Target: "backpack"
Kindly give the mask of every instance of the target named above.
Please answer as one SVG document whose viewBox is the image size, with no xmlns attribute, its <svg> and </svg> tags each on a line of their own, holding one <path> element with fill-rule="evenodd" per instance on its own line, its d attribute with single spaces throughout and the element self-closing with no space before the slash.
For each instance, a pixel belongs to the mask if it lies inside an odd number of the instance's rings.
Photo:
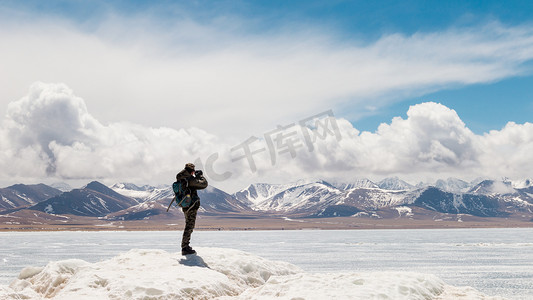
<svg viewBox="0 0 533 300">
<path fill-rule="evenodd" d="M 186 208 L 192 205 L 192 198 L 190 194 L 190 190 L 182 188 L 182 183 L 179 181 L 177 181 L 172 184 L 173 191 L 175 195 L 168 207 L 167 212 L 174 201 L 176 201 L 176 202 L 179 207 Z"/>
</svg>

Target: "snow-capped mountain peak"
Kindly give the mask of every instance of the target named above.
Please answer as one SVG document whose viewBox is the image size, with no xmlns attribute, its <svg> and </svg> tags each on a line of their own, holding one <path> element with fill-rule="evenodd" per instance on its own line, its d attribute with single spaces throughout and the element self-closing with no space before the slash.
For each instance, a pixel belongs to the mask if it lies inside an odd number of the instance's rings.
<svg viewBox="0 0 533 300">
<path fill-rule="evenodd" d="M 57 182 L 50 185 L 50 186 L 59 190 L 63 192 L 67 192 L 72 190 L 73 188 L 68 184 L 64 182 Z"/>
<path fill-rule="evenodd" d="M 328 199 L 333 195 L 339 194 L 342 192 L 327 182 L 322 180 L 300 180 L 292 183 L 282 184 L 252 184 L 246 188 L 234 194 L 234 197 L 241 201 L 245 201 L 251 203 L 252 208 L 256 210 L 268 211 L 271 210 L 277 211 L 301 209 L 307 205 L 314 205 L 318 202 Z"/>
<path fill-rule="evenodd" d="M 533 179 L 528 179 L 530 178 L 522 180 L 516 181 L 512 181 L 511 184 L 513 188 L 518 189 L 524 189 L 528 188 L 533 187 Z"/>
<path fill-rule="evenodd" d="M 377 184 L 381 189 L 390 190 L 410 190 L 414 188 L 412 185 L 402 180 L 397 177 L 390 177 L 384 179 L 377 183 Z"/>
<path fill-rule="evenodd" d="M 173 197 L 173 193 L 169 184 L 167 187 L 158 188 L 148 185 L 144 185 L 141 187 L 131 183 L 116 183 L 109 188 L 122 195 L 130 197 L 142 202 L 161 199 L 164 198 Z"/>
<path fill-rule="evenodd" d="M 116 183 L 109 188 L 114 189 L 120 189 L 136 191 L 149 191 L 153 189 L 154 187 L 148 185 L 144 185 L 140 187 L 132 183 Z"/>
<path fill-rule="evenodd" d="M 445 180 L 440 179 L 436 181 L 435 186 L 436 187 L 444 191 L 451 192 L 465 192 L 469 190 L 472 186 L 471 184 L 465 181 L 455 178 L 449 178 Z"/>
<path fill-rule="evenodd" d="M 379 186 L 370 180 L 365 178 L 361 178 L 363 179 L 357 179 L 350 181 L 344 181 L 332 182 L 332 185 L 341 190 L 349 190 L 357 188 L 379 188 Z"/>
<path fill-rule="evenodd" d="M 476 194 L 497 195 L 512 194 L 516 192 L 511 183 L 511 182 L 507 181 L 489 180 L 484 180 L 477 185 L 471 188 L 468 192 Z"/>
</svg>

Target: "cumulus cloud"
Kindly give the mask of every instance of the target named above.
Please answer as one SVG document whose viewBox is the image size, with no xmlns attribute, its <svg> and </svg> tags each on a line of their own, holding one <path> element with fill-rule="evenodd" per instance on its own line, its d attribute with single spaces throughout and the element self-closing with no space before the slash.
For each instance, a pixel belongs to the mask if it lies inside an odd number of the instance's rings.
<svg viewBox="0 0 533 300">
<path fill-rule="evenodd" d="M 217 144 L 215 137 L 199 129 L 195 128 L 177 130 L 168 128 L 150 128 L 128 123 L 112 123 L 104 126 L 88 112 L 84 100 L 74 95 L 72 90 L 64 84 L 54 84 L 36 83 L 31 86 L 28 95 L 9 104 L 6 117 L 0 132 L 3 136 L 1 165 L 3 178 L 11 176 L 37 178 L 55 177 L 65 179 L 114 178 L 124 178 L 148 180 L 153 176 L 170 171 L 174 171 L 186 162 L 184 158 L 204 153 Z"/>
<path fill-rule="evenodd" d="M 252 139 L 234 143 L 195 127 L 179 130 L 165 127 L 153 128 L 133 123 L 117 122 L 104 125 L 89 113 L 85 101 L 64 84 L 34 83 L 27 95 L 9 104 L 8 113 L 0 129 L 0 160 L 1 180 L 12 178 L 44 178 L 116 181 L 132 181 L 140 183 L 166 183 L 172 181 L 175 174 L 187 162 L 192 161 L 205 170 L 213 185 L 230 190 L 241 188 L 250 183 L 260 181 L 275 182 L 290 181 L 310 177 L 328 179 L 366 177 L 382 178 L 393 174 L 411 178 L 438 178 L 452 175 L 461 178 L 490 177 L 499 178 L 506 176 L 516 179 L 530 177 L 533 158 L 533 123 L 519 124 L 509 123 L 504 129 L 478 136 L 468 129 L 454 110 L 432 101 L 411 106 L 405 119 L 396 116 L 390 123 L 381 124 L 375 132 L 360 132 L 347 120 L 331 116 L 331 112 L 324 112 L 306 120 L 298 120 L 264 132 L 256 132 Z M 243 145 L 248 145 L 251 155 L 246 155 Z M 306 140 L 305 130 L 315 139 Z M 254 161 L 255 169 L 251 169 L 250 161 Z"/>
<path fill-rule="evenodd" d="M 317 140 L 317 151 L 313 153 L 306 153 L 294 160 L 290 169 L 296 170 L 301 174 L 315 174 L 320 177 L 339 178 L 343 179 L 359 177 L 382 178 L 393 174 L 417 180 L 424 179 L 429 177 L 438 178 L 451 174 L 462 178 L 474 176 L 478 173 L 482 163 L 479 159 L 481 153 L 477 136 L 465 126 L 455 111 L 437 103 L 429 102 L 413 106 L 408 110 L 406 120 L 396 116 L 389 124 L 382 123 L 376 132 L 360 132 L 356 129 L 345 119 L 336 119 L 342 134 L 342 139 L 337 140 L 332 135 L 323 140 Z M 313 166 L 311 170 L 305 166 Z M 296 172 L 291 176 L 298 176 Z"/>
<path fill-rule="evenodd" d="M 93 144 L 97 133 L 101 131 L 102 125 L 89 114 L 83 100 L 77 97 L 64 85 L 46 85 L 42 83 L 37 83 L 32 86 L 29 94 L 18 101 L 12 102 L 8 105 L 5 127 L 7 130 L 8 140 L 19 147 L 16 151 L 30 146 L 41 150 L 50 161 L 47 167 L 49 173 L 53 173 L 55 168 L 55 158 L 51 144 L 71 145 L 75 143 Z"/>
<path fill-rule="evenodd" d="M 480 158 L 487 170 L 495 169 L 499 170 L 503 174 L 508 174 L 512 177 L 522 176 L 524 178 L 526 174 L 531 174 L 533 167 L 533 124 L 528 122 L 524 124 L 517 124 L 513 122 L 509 122 L 502 130 L 493 130 L 487 133 L 482 136 L 478 137 L 481 153 Z"/>
</svg>

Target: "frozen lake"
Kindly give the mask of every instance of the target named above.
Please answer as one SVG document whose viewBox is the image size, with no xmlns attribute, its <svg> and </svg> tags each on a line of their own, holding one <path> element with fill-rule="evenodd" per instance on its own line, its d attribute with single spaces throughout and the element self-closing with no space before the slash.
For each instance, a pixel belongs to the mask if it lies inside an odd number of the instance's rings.
<svg viewBox="0 0 533 300">
<path fill-rule="evenodd" d="M 533 228 L 523 229 L 474 229 L 410 230 L 299 231 L 250 231 L 218 232 L 198 231 L 193 234 L 192 246 L 233 248 L 259 255 L 268 259 L 288 261 L 310 272 L 331 272 L 348 271 L 359 272 L 382 271 L 407 271 L 434 274 L 453 286 L 470 286 L 489 295 L 499 295 L 511 299 L 533 299 Z M 44 266 L 50 261 L 78 258 L 90 262 L 95 262 L 113 257 L 131 249 L 160 249 L 172 252 L 178 252 L 182 232 L 1 232 L 0 237 L 0 285 L 7 285 L 25 266 Z"/>
</svg>

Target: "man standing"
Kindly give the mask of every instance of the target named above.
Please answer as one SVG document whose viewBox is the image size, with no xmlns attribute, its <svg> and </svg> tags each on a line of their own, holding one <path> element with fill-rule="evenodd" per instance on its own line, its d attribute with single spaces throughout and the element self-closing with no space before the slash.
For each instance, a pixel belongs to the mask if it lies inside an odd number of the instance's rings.
<svg viewBox="0 0 533 300">
<path fill-rule="evenodd" d="M 182 248 L 182 255 L 194 254 L 197 252 L 191 248 L 189 244 L 190 243 L 191 235 L 195 226 L 197 212 L 200 206 L 200 199 L 196 190 L 207 188 L 208 184 L 207 180 L 203 177 L 203 172 L 199 170 L 195 172 L 195 165 L 191 163 L 186 163 L 184 170 L 180 171 L 176 176 L 176 180 L 181 183 L 182 191 L 184 195 L 190 195 L 192 202 L 188 207 L 182 207 L 185 218 L 185 226 L 183 234 L 181 246 Z"/>
</svg>

